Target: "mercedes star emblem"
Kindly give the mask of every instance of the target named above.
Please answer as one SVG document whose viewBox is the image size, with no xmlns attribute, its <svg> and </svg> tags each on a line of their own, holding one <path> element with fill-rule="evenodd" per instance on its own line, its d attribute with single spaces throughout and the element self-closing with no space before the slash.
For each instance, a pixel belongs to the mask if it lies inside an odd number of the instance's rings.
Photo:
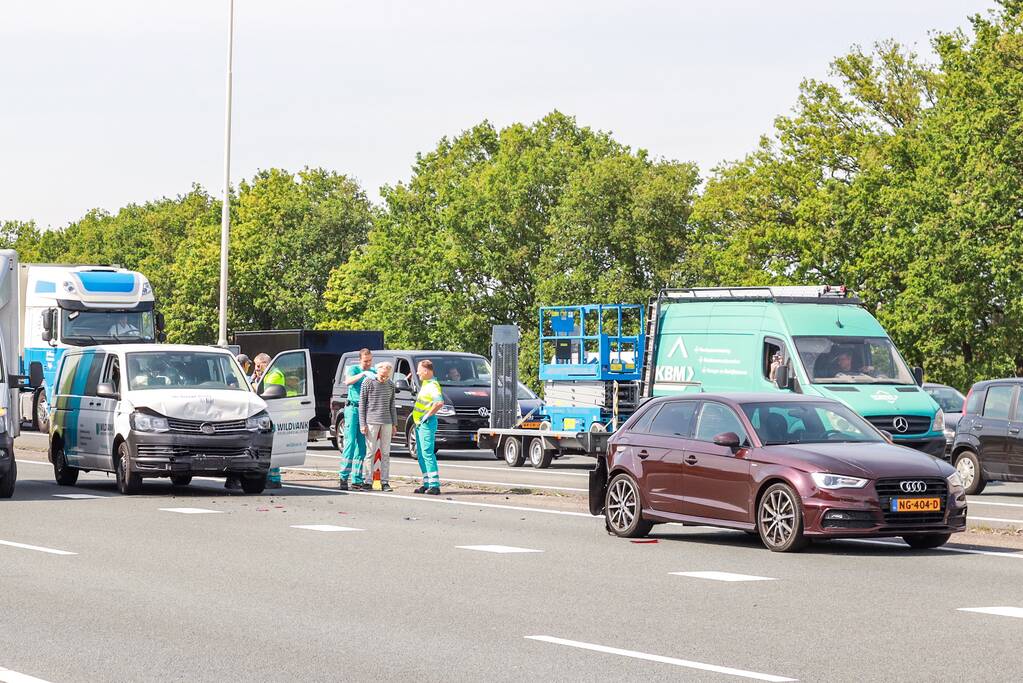
<svg viewBox="0 0 1023 683">
<path fill-rule="evenodd" d="M 904 433 L 908 431 L 909 427 L 909 423 L 907 419 L 902 416 L 896 416 L 893 420 L 893 427 L 896 431 L 900 433 Z"/>
</svg>

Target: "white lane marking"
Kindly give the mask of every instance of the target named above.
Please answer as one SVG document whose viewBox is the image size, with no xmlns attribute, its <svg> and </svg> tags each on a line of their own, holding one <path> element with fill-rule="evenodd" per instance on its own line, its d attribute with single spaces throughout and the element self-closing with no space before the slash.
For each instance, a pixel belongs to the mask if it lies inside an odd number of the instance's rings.
<svg viewBox="0 0 1023 683">
<path fill-rule="evenodd" d="M 588 473 L 584 472 L 575 472 L 560 470 L 527 470 L 515 472 L 520 475 L 527 474 L 546 476 L 567 476 L 588 477 Z M 473 465 L 461 465 L 443 461 L 440 463 L 441 469 L 448 468 L 471 469 L 492 471 L 506 471 L 507 467 L 500 467 Z M 392 456 L 391 461 L 391 466 L 400 465 L 417 466 L 416 461 L 412 460 L 405 461 Z M 342 456 L 329 455 L 307 452 L 307 457 L 317 457 L 340 461 Z"/>
<path fill-rule="evenodd" d="M 981 555 L 1010 558 L 1015 559 L 1023 559 L 1023 552 L 1017 553 L 958 548 L 942 546 L 934 549 L 939 551 Z M 869 544 L 892 546 L 903 548 L 908 548 L 906 544 L 899 542 L 869 539 L 842 539 L 840 540 Z"/>
<path fill-rule="evenodd" d="M 185 514 L 218 514 L 223 513 L 223 511 L 189 507 L 181 507 L 179 508 L 159 508 L 160 511 L 164 511 Z"/>
<path fill-rule="evenodd" d="M 389 493 L 362 491 L 347 491 L 345 495 L 358 495 L 373 496 L 381 499 L 394 500 L 400 500 L 457 505 L 538 513 L 589 518 L 596 520 L 603 520 L 603 517 L 595 517 L 587 513 L 579 512 L 494 504 L 466 501 L 457 501 L 425 496 L 406 496 Z M 293 488 L 303 490 L 318 491 L 323 493 L 340 495 L 340 491 L 328 489 L 324 487 L 306 486 L 291 484 L 283 484 L 283 488 Z"/>
<path fill-rule="evenodd" d="M 525 553 L 541 553 L 545 551 L 541 550 L 500 545 L 470 545 L 468 546 L 456 546 L 456 548 L 470 550 L 502 554 Z"/>
<path fill-rule="evenodd" d="M 29 464 L 43 465 L 48 467 L 52 467 L 52 464 L 48 462 L 28 460 L 25 460 L 20 458 L 16 458 L 18 464 L 26 463 Z"/>
<path fill-rule="evenodd" d="M 291 528 L 310 530 L 326 532 L 364 531 L 364 529 L 340 526 L 325 524 L 312 524 L 308 525 L 291 525 Z"/>
<path fill-rule="evenodd" d="M 693 571 L 689 572 L 670 572 L 671 575 L 728 582 L 763 581 L 775 581 L 775 578 L 716 571 Z"/>
<path fill-rule="evenodd" d="M 587 492 L 588 489 L 533 484 L 521 482 L 502 482 L 456 479 L 451 479 L 443 476 L 440 483 L 463 483 L 498 486 L 509 488 L 522 488 L 565 491 L 576 492 Z M 282 467 L 281 470 L 293 470 L 311 472 L 324 472 L 328 470 L 303 467 Z M 391 474 L 392 479 L 420 480 L 421 476 L 409 475 L 401 475 Z"/>
<path fill-rule="evenodd" d="M 526 639 L 573 647 L 581 649 L 667 664 L 693 669 L 701 670 L 757 680 L 779 683 L 796 681 L 796 679 L 710 664 L 651 654 L 548 636 L 525 636 Z"/>
<path fill-rule="evenodd" d="M 1023 525 L 1023 519 L 992 518 L 990 517 L 981 517 L 970 515 L 968 517 L 969 520 L 980 521 L 985 521 L 1005 523 Z"/>
<path fill-rule="evenodd" d="M 53 497 L 72 499 L 78 500 L 79 499 L 98 499 L 112 497 L 110 496 L 104 496 L 89 494 L 75 493 L 73 494 L 53 494 Z"/>
<path fill-rule="evenodd" d="M 958 608 L 958 611 L 970 612 L 1018 618 L 1023 618 L 1023 608 L 1007 606 L 999 606 L 997 607 L 965 608 Z"/>
<path fill-rule="evenodd" d="M 1023 504 L 1015 503 L 1007 503 L 988 501 L 984 501 L 976 500 L 972 498 L 968 498 L 968 505 L 982 505 L 991 506 L 1008 507 L 1023 508 Z"/>
<path fill-rule="evenodd" d="M 42 679 L 0 667 L 0 682 L 5 683 L 49 683 Z"/>
<path fill-rule="evenodd" d="M 0 545 L 8 546 L 18 548 L 37 551 L 57 555 L 77 555 L 77 553 L 73 552 L 49 548 L 9 541 L 0 540 Z"/>
</svg>

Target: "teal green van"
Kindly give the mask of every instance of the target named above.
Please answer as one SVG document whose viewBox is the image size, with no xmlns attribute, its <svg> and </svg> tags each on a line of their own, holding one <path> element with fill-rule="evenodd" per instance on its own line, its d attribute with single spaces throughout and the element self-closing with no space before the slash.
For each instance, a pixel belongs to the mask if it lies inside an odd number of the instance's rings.
<svg viewBox="0 0 1023 683">
<path fill-rule="evenodd" d="M 924 372 L 919 368 L 910 369 L 878 321 L 862 306 L 862 302 L 843 288 L 823 287 L 706 288 L 662 291 L 656 300 L 651 330 L 653 362 L 645 370 L 653 380 L 649 393 L 657 397 L 685 392 L 758 392 L 789 391 L 839 400 L 869 420 L 874 426 L 891 434 L 894 441 L 940 457 L 944 454 L 943 416 L 937 403 L 919 387 Z"/>
</svg>

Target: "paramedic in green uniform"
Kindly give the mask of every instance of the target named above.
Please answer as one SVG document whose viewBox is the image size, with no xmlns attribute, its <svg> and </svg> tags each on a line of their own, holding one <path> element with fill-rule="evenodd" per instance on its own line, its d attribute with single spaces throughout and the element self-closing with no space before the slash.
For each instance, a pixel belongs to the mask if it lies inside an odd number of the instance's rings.
<svg viewBox="0 0 1023 683">
<path fill-rule="evenodd" d="M 376 378 L 372 368 L 373 357 L 369 349 L 360 349 L 360 363 L 345 371 L 344 384 L 348 386 L 347 404 L 344 410 L 344 436 L 338 435 L 344 445 L 339 476 L 339 490 L 349 490 L 349 475 L 352 479 L 351 490 L 370 490 L 373 483 L 363 484 L 363 462 L 366 455 L 366 446 L 365 437 L 360 430 L 359 409 L 362 381 L 367 378 Z"/>
<path fill-rule="evenodd" d="M 423 485 L 413 491 L 414 493 L 436 495 L 440 495 L 440 481 L 435 448 L 435 440 L 438 422 L 436 414 L 443 406 L 443 400 L 441 386 L 435 378 L 433 365 L 430 360 L 421 360 L 417 367 L 417 374 L 421 383 L 412 414 L 416 432 L 416 454 L 423 477 Z"/>
<path fill-rule="evenodd" d="M 287 396 L 286 378 L 284 372 L 276 366 L 268 371 L 262 381 L 264 388 L 274 384 L 279 385 L 284 388 Z M 268 472 L 267 477 L 267 489 L 278 489 L 282 487 L 280 467 L 271 467 Z"/>
</svg>

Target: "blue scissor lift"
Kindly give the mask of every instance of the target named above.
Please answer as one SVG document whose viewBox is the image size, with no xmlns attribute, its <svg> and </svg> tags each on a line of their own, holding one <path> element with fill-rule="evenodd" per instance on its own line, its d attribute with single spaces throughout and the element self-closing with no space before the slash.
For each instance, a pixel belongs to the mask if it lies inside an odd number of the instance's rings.
<svg viewBox="0 0 1023 683">
<path fill-rule="evenodd" d="M 520 466 L 528 458 L 533 467 L 547 467 L 554 456 L 567 452 L 596 455 L 605 451 L 608 436 L 638 407 L 646 343 L 644 306 L 636 304 L 589 304 L 541 307 L 539 311 L 539 378 L 544 384 L 544 406 L 535 414 L 519 420 L 515 427 L 506 429 L 490 428 L 478 430 L 477 441 L 479 447 L 493 450 L 511 466 Z"/>
</svg>

